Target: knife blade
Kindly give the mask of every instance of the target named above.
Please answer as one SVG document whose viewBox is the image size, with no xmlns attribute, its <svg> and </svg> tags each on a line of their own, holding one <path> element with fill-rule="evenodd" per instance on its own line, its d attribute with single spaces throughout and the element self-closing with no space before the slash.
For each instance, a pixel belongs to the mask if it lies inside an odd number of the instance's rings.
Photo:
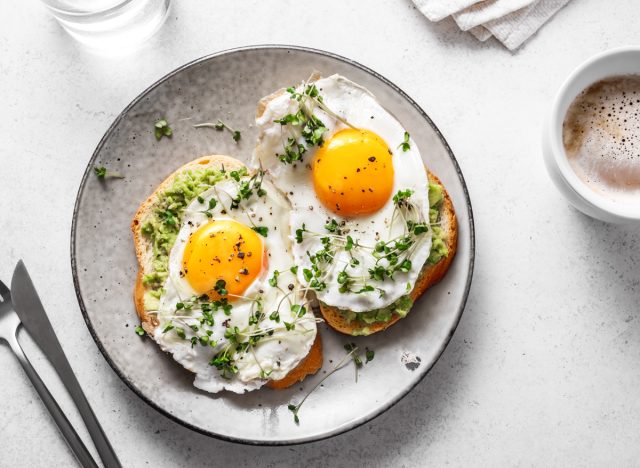
<svg viewBox="0 0 640 468">
<path fill-rule="evenodd" d="M 14 308 L 26 330 L 43 352 L 55 369 L 73 400 L 83 419 L 90 435 L 104 464 L 108 468 L 121 468 L 121 465 L 114 451 L 85 396 L 59 342 L 26 268 L 21 259 L 15 268 L 11 284 L 11 294 Z"/>
</svg>

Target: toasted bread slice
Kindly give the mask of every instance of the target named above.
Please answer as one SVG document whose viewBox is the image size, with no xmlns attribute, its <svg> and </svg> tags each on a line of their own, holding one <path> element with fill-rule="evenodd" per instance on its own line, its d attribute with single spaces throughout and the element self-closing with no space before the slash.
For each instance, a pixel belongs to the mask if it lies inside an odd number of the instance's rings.
<svg viewBox="0 0 640 468">
<path fill-rule="evenodd" d="M 150 314 L 145 307 L 145 294 L 149 288 L 143 282 L 144 275 L 153 273 L 153 247 L 149 239 L 143 234 L 142 229 L 146 219 L 150 217 L 160 194 L 170 187 L 178 175 L 187 170 L 195 170 L 204 168 L 221 169 L 232 171 L 245 167 L 242 162 L 232 157 L 221 155 L 211 155 L 196 159 L 179 168 L 161 183 L 146 201 L 141 204 L 136 213 L 131 224 L 131 229 L 133 233 L 135 250 L 139 268 L 133 294 L 135 307 L 143 328 L 150 336 L 154 335 L 155 329 L 159 324 L 154 314 Z M 268 387 L 279 389 L 286 388 L 302 380 L 308 375 L 314 374 L 322 367 L 322 348 L 320 335 L 318 332 L 307 357 L 303 360 L 281 380 L 267 382 Z"/>
<path fill-rule="evenodd" d="M 446 273 L 455 255 L 457 246 L 457 222 L 453 205 L 451 200 L 443 185 L 435 175 L 428 171 L 430 181 L 443 187 L 443 199 L 440 206 L 440 217 L 441 227 L 445 235 L 445 240 L 448 250 L 448 255 L 435 264 L 431 265 L 425 263 L 410 294 L 411 299 L 415 302 L 427 289 L 441 280 Z M 356 318 L 351 320 L 337 307 L 327 305 L 320 302 L 320 311 L 327 324 L 336 331 L 349 335 L 369 335 L 386 329 L 404 317 L 393 312 L 390 320 L 368 323 Z"/>
</svg>

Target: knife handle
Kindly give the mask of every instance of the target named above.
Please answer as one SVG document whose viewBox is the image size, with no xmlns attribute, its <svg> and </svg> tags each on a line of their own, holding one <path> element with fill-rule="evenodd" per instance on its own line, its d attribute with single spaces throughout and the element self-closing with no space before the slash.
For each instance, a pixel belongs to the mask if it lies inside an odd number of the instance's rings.
<svg viewBox="0 0 640 468">
<path fill-rule="evenodd" d="M 75 430 L 38 374 L 33 367 L 24 353 L 15 336 L 11 336 L 8 342 L 10 346 L 49 412 L 75 455 L 80 463 L 85 468 L 98 468 L 98 466 Z"/>
</svg>

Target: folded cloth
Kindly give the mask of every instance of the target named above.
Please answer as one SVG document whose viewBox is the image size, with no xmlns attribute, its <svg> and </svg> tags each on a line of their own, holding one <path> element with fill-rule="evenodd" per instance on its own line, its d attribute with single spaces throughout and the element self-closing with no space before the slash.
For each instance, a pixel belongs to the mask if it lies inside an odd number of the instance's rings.
<svg viewBox="0 0 640 468">
<path fill-rule="evenodd" d="M 418 8 L 430 21 L 438 21 L 451 15 L 462 30 L 467 30 L 479 40 L 484 41 L 493 36 L 510 50 L 515 50 L 529 38 L 558 11 L 571 0 L 486 0 L 482 1 L 472 0 L 412 0 Z"/>
<path fill-rule="evenodd" d="M 413 0 L 414 3 L 421 12 L 423 14 L 431 21 L 437 22 L 451 15 L 482 1 L 483 0 Z"/>
<path fill-rule="evenodd" d="M 541 26 L 545 23 L 556 13 L 570 1 L 568 0 L 539 0 L 531 5 L 515 12 L 509 14 L 499 19 L 488 22 L 482 25 L 505 46 L 510 50 L 515 50 L 539 30 Z"/>
<path fill-rule="evenodd" d="M 483 24 L 503 17 L 507 15 L 530 5 L 536 2 L 536 0 L 487 0 L 473 5 L 452 15 L 460 29 L 466 31 Z"/>
<path fill-rule="evenodd" d="M 492 36 L 491 32 L 482 26 L 477 26 L 475 27 L 470 29 L 468 32 L 475 36 L 479 41 L 484 42 L 490 38 L 492 37 Z"/>
</svg>

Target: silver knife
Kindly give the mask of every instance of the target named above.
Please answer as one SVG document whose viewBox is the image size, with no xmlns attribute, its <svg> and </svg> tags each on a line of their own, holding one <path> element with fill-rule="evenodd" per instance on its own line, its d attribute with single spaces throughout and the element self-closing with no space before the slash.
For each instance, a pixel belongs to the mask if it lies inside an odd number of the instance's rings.
<svg viewBox="0 0 640 468">
<path fill-rule="evenodd" d="M 77 407 L 100 456 L 106 468 L 121 468 L 121 465 L 113 449 L 88 402 L 64 353 L 23 262 L 19 260 L 14 272 L 11 285 L 11 294 L 14 307 L 23 325 L 31 336 L 47 357 L 58 374 Z"/>
</svg>

